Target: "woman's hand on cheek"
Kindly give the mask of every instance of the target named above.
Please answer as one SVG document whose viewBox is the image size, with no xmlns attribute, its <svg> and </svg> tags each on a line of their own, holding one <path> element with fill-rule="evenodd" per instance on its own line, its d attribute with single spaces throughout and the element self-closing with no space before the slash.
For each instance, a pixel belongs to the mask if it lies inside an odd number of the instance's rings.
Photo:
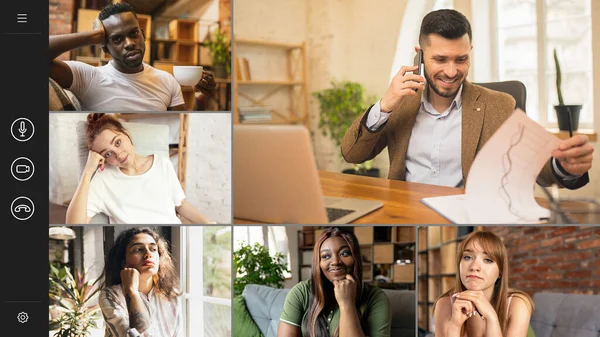
<svg viewBox="0 0 600 337">
<path fill-rule="evenodd" d="M 99 167 L 102 172 L 104 170 L 105 160 L 103 156 L 98 153 L 91 150 L 88 153 L 88 157 L 84 171 L 88 173 L 89 174 L 93 174 Z"/>
<path fill-rule="evenodd" d="M 122 269 L 120 273 L 123 288 L 125 292 L 132 294 L 137 294 L 139 287 L 139 275 L 140 275 L 138 270 L 134 268 L 129 268 L 125 267 L 127 268 Z"/>
<path fill-rule="evenodd" d="M 335 297 L 340 309 L 354 306 L 355 302 L 356 292 L 356 283 L 354 279 L 350 274 L 346 274 L 346 278 L 342 280 L 336 280 L 333 282 L 334 286 L 334 291 Z"/>
</svg>

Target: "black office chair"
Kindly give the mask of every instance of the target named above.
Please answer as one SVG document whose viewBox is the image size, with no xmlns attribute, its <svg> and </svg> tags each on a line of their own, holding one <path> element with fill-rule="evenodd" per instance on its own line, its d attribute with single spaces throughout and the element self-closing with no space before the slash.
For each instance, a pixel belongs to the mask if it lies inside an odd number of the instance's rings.
<svg viewBox="0 0 600 337">
<path fill-rule="evenodd" d="M 521 110 L 526 111 L 526 88 L 522 82 L 514 80 L 509 81 L 498 82 L 478 83 L 473 83 L 489 89 L 507 93 L 514 97 L 516 104 L 516 108 L 520 108 Z"/>
</svg>

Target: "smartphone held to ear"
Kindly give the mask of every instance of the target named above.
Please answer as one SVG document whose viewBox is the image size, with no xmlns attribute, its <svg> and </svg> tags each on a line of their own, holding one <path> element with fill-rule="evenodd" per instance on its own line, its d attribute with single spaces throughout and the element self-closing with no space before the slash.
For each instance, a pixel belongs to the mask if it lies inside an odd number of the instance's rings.
<svg viewBox="0 0 600 337">
<path fill-rule="evenodd" d="M 419 67 L 418 68 L 415 72 L 414 70 L 413 74 L 421 75 L 423 78 L 425 77 L 423 59 L 423 51 L 421 50 L 419 50 L 415 56 L 414 61 L 414 65 Z M 415 89 L 413 90 L 417 91 L 417 89 Z"/>
</svg>

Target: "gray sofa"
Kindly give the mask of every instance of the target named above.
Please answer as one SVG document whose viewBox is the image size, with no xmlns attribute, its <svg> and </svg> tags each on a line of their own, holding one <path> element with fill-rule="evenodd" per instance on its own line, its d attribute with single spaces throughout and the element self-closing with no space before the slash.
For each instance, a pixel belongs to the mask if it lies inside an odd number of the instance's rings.
<svg viewBox="0 0 600 337">
<path fill-rule="evenodd" d="M 285 300 L 286 296 L 290 289 L 278 289 L 261 285 L 246 285 L 242 294 L 245 301 L 248 312 L 265 337 L 276 337 L 279 319 Z M 382 289 L 390 300 L 392 311 L 391 336 L 398 337 L 414 337 L 416 329 L 416 300 L 414 291 L 404 290 L 396 290 Z"/>
<path fill-rule="evenodd" d="M 542 292 L 534 294 L 533 298 L 535 309 L 531 319 L 531 325 L 535 333 L 536 337 L 600 337 L 600 295 L 565 294 L 561 293 L 547 293 Z"/>
</svg>

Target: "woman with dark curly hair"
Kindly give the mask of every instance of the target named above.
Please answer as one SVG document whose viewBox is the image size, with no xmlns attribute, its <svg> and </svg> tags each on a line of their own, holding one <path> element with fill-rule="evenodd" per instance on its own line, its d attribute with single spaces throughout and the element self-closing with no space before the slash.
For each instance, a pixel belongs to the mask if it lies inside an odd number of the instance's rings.
<svg viewBox="0 0 600 337">
<path fill-rule="evenodd" d="M 493 233 L 486 231 L 477 231 L 468 235 L 460 244 L 457 250 L 456 257 L 457 270 L 455 286 L 437 299 L 433 309 L 436 337 L 470 337 L 475 336 L 498 337 L 508 336 L 515 337 L 526 337 L 531 333 L 529 322 L 534 309 L 533 301 L 529 295 L 516 289 L 509 288 L 508 277 L 508 260 L 506 248 L 501 239 Z"/>
<path fill-rule="evenodd" d="M 389 300 L 383 290 L 362 282 L 362 262 L 358 240 L 353 233 L 337 227 L 325 229 L 314 246 L 311 279 L 300 283 L 293 287 L 287 295 L 278 328 L 278 337 L 300 336 L 321 337 L 327 336 L 340 337 L 357 336 L 386 337 L 390 336 L 391 320 L 391 309 Z"/>
<path fill-rule="evenodd" d="M 179 297 L 179 281 L 172 257 L 168 250 L 168 244 L 157 232 L 150 228 L 139 227 L 123 231 L 117 238 L 106 259 L 103 273 L 104 281 L 99 298 L 99 302 L 106 324 L 105 337 L 149 336 L 172 337 L 180 337 L 184 335 L 184 328 L 182 324 L 182 315 Z"/>
<path fill-rule="evenodd" d="M 88 224 L 96 213 L 102 213 L 108 215 L 111 223 L 120 224 L 182 224 L 179 215 L 196 224 L 215 223 L 210 221 L 189 203 L 181 186 L 174 168 L 169 158 L 156 154 L 143 156 L 136 153 L 129 133 L 117 119 L 103 113 L 92 113 L 87 116 L 86 140 L 89 151 L 88 158 L 77 188 L 67 210 L 66 224 Z"/>
</svg>

